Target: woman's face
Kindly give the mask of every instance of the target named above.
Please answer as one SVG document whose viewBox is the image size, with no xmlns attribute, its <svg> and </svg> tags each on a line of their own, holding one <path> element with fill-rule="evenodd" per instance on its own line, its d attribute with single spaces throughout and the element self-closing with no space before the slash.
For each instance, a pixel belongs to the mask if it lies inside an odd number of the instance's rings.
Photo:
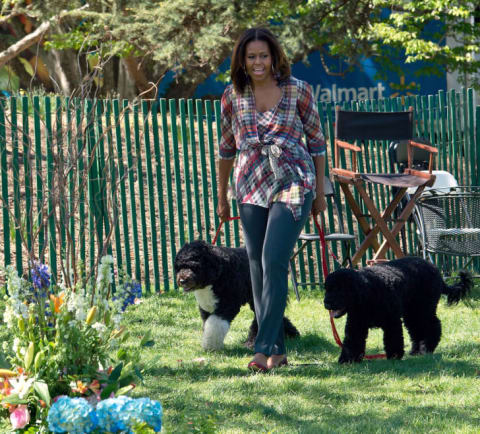
<svg viewBox="0 0 480 434">
<path fill-rule="evenodd" d="M 272 78 L 272 58 L 268 44 L 264 41 L 257 40 L 249 42 L 246 46 L 245 57 L 245 64 L 246 72 L 254 83 L 263 82 Z"/>
</svg>

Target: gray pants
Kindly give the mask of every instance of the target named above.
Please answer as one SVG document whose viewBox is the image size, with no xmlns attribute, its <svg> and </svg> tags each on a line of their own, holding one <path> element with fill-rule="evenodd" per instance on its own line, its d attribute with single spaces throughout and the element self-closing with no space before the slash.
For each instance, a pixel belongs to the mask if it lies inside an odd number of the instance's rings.
<svg viewBox="0 0 480 434">
<path fill-rule="evenodd" d="M 262 353 L 268 356 L 272 355 L 285 354 L 283 319 L 287 299 L 288 285 L 288 270 L 289 262 L 293 249 L 310 213 L 313 195 L 310 191 L 305 197 L 301 217 L 295 222 L 292 212 L 281 202 L 274 202 L 270 208 L 266 208 L 249 204 L 240 204 L 239 209 L 249 261 L 258 331 L 255 344 L 255 353 Z"/>
</svg>

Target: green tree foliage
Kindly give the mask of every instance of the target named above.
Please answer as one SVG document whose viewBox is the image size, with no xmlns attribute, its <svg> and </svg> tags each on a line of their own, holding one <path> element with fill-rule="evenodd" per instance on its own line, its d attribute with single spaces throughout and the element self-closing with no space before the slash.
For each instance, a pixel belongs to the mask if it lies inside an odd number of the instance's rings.
<svg viewBox="0 0 480 434">
<path fill-rule="evenodd" d="M 428 74 L 446 70 L 470 74 L 476 73 L 480 67 L 480 11 L 475 2 L 464 0 L 306 0 L 302 2 L 287 0 L 96 0 L 89 1 L 83 0 L 34 0 L 29 4 L 24 0 L 2 0 L 2 16 L 12 21 L 17 13 L 23 12 L 38 25 L 46 20 L 55 20 L 48 36 L 46 48 L 60 51 L 73 50 L 82 54 L 95 52 L 102 59 L 118 58 L 127 60 L 128 69 L 135 82 L 139 89 L 143 83 L 158 83 L 167 71 L 175 70 L 177 79 L 170 90 L 170 96 L 189 96 L 206 77 L 217 70 L 219 66 L 231 53 L 234 41 L 246 27 L 269 25 L 280 38 L 292 62 L 306 58 L 311 51 L 320 50 L 321 54 L 338 56 L 354 69 L 362 56 L 373 56 L 388 69 L 393 67 L 392 58 L 405 53 L 406 62 L 428 62 L 423 72 Z M 479 85 L 478 75 L 469 83 Z M 346 71 L 326 71 L 335 75 Z"/>
</svg>

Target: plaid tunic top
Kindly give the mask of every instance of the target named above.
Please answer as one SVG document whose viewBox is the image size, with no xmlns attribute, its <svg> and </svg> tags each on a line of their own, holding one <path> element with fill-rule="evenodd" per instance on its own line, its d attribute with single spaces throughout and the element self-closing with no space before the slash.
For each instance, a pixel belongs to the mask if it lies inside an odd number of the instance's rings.
<svg viewBox="0 0 480 434">
<path fill-rule="evenodd" d="M 292 212 L 295 219 L 299 218 L 304 199 L 304 195 L 310 191 L 315 191 L 315 169 L 312 157 L 322 155 L 326 152 L 326 146 L 311 88 L 307 83 L 291 77 L 278 85 L 282 91 L 282 97 L 275 108 L 263 113 L 257 112 L 253 90 L 248 85 L 242 95 L 237 95 L 232 84 L 225 89 L 221 102 L 221 137 L 218 156 L 222 159 L 232 159 L 238 156 L 234 174 L 237 203 L 245 203 L 268 207 L 275 201 L 283 201 Z M 302 139 L 304 133 L 306 137 L 306 145 Z"/>
</svg>

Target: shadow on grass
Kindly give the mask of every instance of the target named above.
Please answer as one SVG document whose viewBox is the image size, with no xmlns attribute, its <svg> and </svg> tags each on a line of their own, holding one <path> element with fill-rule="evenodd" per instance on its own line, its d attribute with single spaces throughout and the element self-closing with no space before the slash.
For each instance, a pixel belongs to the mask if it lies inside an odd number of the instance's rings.
<svg viewBox="0 0 480 434">
<path fill-rule="evenodd" d="M 478 378 L 478 363 L 449 359 L 440 354 L 417 356 L 407 356 L 402 360 L 364 360 L 360 363 L 346 364 L 341 365 L 336 362 L 321 360 L 317 362 L 303 362 L 297 359 L 291 360 L 289 365 L 264 374 L 267 376 L 276 375 L 284 377 L 301 378 L 315 378 L 340 375 L 349 375 L 352 386 L 361 388 L 366 376 L 370 376 L 382 374 L 390 374 L 394 376 L 407 378 L 424 377 L 427 373 L 431 378 L 438 377 L 465 377 Z M 222 379 L 227 380 L 233 377 L 249 377 L 256 374 L 244 368 L 233 366 L 225 366 L 225 358 L 219 367 L 212 362 L 200 363 L 193 361 L 179 361 L 177 366 L 156 366 L 145 367 L 145 375 L 155 377 L 183 377 L 188 376 L 191 383 L 201 383 L 210 378 Z M 249 350 L 240 348 L 224 351 L 221 355 L 232 359 L 232 364 L 237 364 L 237 359 L 250 354 Z"/>
<path fill-rule="evenodd" d="M 241 315 L 242 323 L 236 328 L 235 343 L 229 343 L 224 350 L 214 353 L 203 352 L 198 341 L 200 322 L 194 301 L 176 293 L 172 298 L 163 296 L 150 300 L 152 304 L 141 311 L 137 318 L 154 331 L 156 343 L 154 350 L 158 354 L 167 353 L 160 363 L 145 365 L 145 387 L 152 398 L 158 397 L 165 409 L 165 432 L 253 432 L 294 433 L 386 432 L 390 431 L 421 432 L 452 432 L 456 429 L 470 433 L 479 424 L 478 405 L 469 407 L 470 397 L 455 390 L 464 377 L 469 384 L 477 381 L 478 360 L 472 355 L 480 354 L 480 342 L 462 341 L 442 347 L 435 354 L 415 357 L 406 355 L 403 360 L 371 360 L 349 365 L 337 364 L 341 349 L 336 344 L 325 320 L 313 323 L 302 312 L 312 306 L 300 306 L 291 319 L 309 330 L 298 338 L 286 341 L 290 365 L 265 374 L 258 374 L 248 371 L 246 366 L 252 351 L 242 345 L 250 320 L 250 313 Z M 368 353 L 383 352 L 378 335 L 375 344 L 367 343 Z M 426 405 L 420 405 L 424 395 L 427 399 Z M 339 332 L 343 336 L 343 326 L 337 325 Z M 445 390 L 449 405 L 442 398 Z M 317 302 L 318 298 L 311 296 L 312 301 Z"/>
<path fill-rule="evenodd" d="M 415 431 L 415 424 L 424 428 L 431 421 L 432 433 L 436 427 L 454 426 L 456 422 L 469 427 L 478 426 L 479 418 L 472 415 L 477 414 L 478 407 L 465 405 L 460 408 L 440 405 L 423 406 L 405 405 L 405 399 L 385 395 L 385 390 L 381 390 L 376 393 L 370 391 L 363 396 L 358 394 L 359 382 L 352 382 L 348 387 L 337 390 L 324 383 L 308 383 L 299 381 L 293 391 L 281 386 L 277 389 L 268 386 L 258 387 L 254 384 L 244 385 L 242 402 L 233 402 L 229 399 L 225 400 L 220 396 L 214 396 L 210 399 L 202 399 L 193 392 L 188 392 L 184 395 L 172 397 L 167 403 L 170 409 L 168 424 L 175 428 L 171 431 L 166 424 L 166 432 L 183 432 L 179 424 L 186 409 L 192 421 L 190 428 L 195 428 L 195 423 L 199 423 L 208 416 L 215 420 L 217 425 L 222 427 L 222 431 L 249 432 L 335 433 L 352 432 L 386 432 L 390 430 L 399 430 L 403 427 Z M 370 405 L 377 405 L 376 409 L 369 408 L 351 415 L 351 403 L 365 400 Z M 278 405 L 278 400 L 289 396 L 288 405 Z M 390 408 L 387 413 L 381 411 L 381 407 L 387 400 Z M 428 391 L 418 391 L 416 387 L 411 393 L 429 393 Z M 441 389 L 430 392 L 440 394 Z M 363 378 L 363 387 L 367 386 Z M 274 427 L 281 427 L 279 431 Z"/>
</svg>

